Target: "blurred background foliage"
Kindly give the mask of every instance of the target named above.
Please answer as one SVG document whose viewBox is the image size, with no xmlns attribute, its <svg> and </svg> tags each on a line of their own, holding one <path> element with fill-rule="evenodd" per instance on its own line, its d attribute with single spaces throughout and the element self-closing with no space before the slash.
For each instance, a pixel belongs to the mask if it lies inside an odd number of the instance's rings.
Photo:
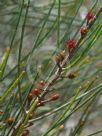
<svg viewBox="0 0 102 136">
<path fill-rule="evenodd" d="M 51 75 L 53 75 L 56 70 L 56 66 L 54 60 L 54 56 L 62 50 L 66 48 L 66 41 L 71 38 L 79 39 L 80 35 L 79 31 L 81 26 L 85 24 L 85 17 L 88 11 L 92 9 L 96 14 L 102 5 L 102 0 L 55 0 L 57 1 L 49 0 L 24 0 L 24 4 L 22 0 L 0 0 L 0 59 L 1 61 L 7 47 L 11 47 L 11 51 L 3 77 L 0 83 L 0 96 L 10 87 L 12 83 L 21 71 L 25 70 L 27 74 L 21 83 L 22 99 L 25 100 L 31 88 L 36 87 L 37 82 L 41 80 L 49 81 Z M 53 109 L 56 109 L 62 105 L 68 102 L 75 92 L 75 89 L 82 86 L 82 90 L 81 95 L 92 88 L 96 87 L 102 83 L 102 19 L 102 15 L 100 15 L 86 37 L 83 41 L 78 51 L 74 56 L 70 62 L 66 67 L 65 73 L 74 73 L 77 78 L 71 79 L 65 79 L 57 81 L 54 87 L 56 92 L 60 93 L 60 100 L 56 102 L 50 103 L 40 108 L 36 111 L 38 114 L 35 118 L 43 115 Z M 102 107 L 102 95 L 100 94 L 95 98 L 90 107 L 90 113 L 84 126 L 79 132 L 76 136 L 86 136 L 89 134 L 102 129 Z M 13 116 L 15 119 L 18 115 L 20 116 L 16 119 L 19 120 L 22 114 L 19 114 L 20 107 L 21 106 L 15 98 L 18 93 L 18 88 L 16 87 L 2 105 L 0 105 L 0 110 L 4 110 L 6 114 L 1 118 L 1 129 L 2 127 L 3 120 L 9 116 Z M 45 132 L 52 122 L 58 118 L 62 114 L 63 110 L 61 110 L 54 114 L 43 119 L 36 121 L 32 127 L 30 127 L 30 136 L 41 136 L 41 134 Z M 72 115 L 67 121 L 67 118 L 64 125 L 64 129 L 57 133 L 56 135 L 65 136 L 75 136 L 70 134 L 74 129 L 88 104 L 87 104 Z M 6 136 L 10 129 L 4 125 L 1 132 L 1 136 Z M 20 60 L 19 59 L 20 48 L 22 45 Z M 85 101 L 87 98 L 87 96 L 81 100 L 81 102 Z M 18 66 L 20 62 L 20 72 Z M 102 135 L 102 133 L 96 136 Z M 47 97 L 51 96 L 49 94 Z"/>
</svg>

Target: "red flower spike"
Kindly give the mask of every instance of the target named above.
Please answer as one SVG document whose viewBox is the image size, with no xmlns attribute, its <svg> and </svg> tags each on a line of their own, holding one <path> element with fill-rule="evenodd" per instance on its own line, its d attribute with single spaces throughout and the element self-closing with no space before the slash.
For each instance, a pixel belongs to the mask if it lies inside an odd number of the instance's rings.
<svg viewBox="0 0 102 136">
<path fill-rule="evenodd" d="M 95 14 L 94 13 L 90 11 L 90 12 L 87 13 L 86 17 L 87 21 L 93 20 L 95 16 Z"/>
<path fill-rule="evenodd" d="M 82 36 L 86 34 L 88 31 L 88 27 L 85 27 L 85 26 L 81 28 L 80 31 L 80 32 Z"/>
<path fill-rule="evenodd" d="M 76 42 L 77 44 L 76 40 L 72 39 L 71 39 L 67 41 L 67 47 L 70 49 L 72 49 L 76 47 Z"/>
<path fill-rule="evenodd" d="M 29 134 L 29 130 L 27 129 L 23 131 L 25 132 L 22 133 L 22 136 L 28 136 Z"/>
<path fill-rule="evenodd" d="M 56 101 L 55 100 L 59 99 L 60 94 L 59 96 L 59 94 L 54 94 L 51 98 L 52 101 Z"/>
<path fill-rule="evenodd" d="M 41 90 L 36 88 L 37 89 L 35 89 L 30 92 L 34 95 L 39 96 L 37 95 L 41 94 Z"/>
</svg>

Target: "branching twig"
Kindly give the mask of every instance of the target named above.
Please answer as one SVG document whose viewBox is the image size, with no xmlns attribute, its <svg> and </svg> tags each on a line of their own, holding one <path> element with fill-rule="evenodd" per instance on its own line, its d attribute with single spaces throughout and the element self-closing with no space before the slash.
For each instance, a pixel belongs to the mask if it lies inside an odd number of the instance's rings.
<svg viewBox="0 0 102 136">
<path fill-rule="evenodd" d="M 76 52 L 77 51 L 80 44 L 85 37 L 86 37 L 87 33 L 83 36 L 81 36 L 77 42 L 76 47 L 74 48 L 67 54 L 66 55 L 64 59 L 60 65 L 58 63 L 58 67 L 55 73 L 51 78 L 50 80 L 46 85 L 41 95 L 40 94 L 40 99 L 42 99 L 46 96 L 50 89 L 54 84 L 61 76 L 64 68 L 67 63 L 71 61 L 69 60 L 71 60 L 73 56 Z M 89 23 L 87 24 L 87 28 L 90 30 L 93 25 L 99 16 L 102 11 L 102 8 L 100 8 L 100 9 L 93 20 Z M 29 115 L 27 115 L 26 119 L 25 117 L 24 125 L 26 125 L 29 121 L 28 122 Z M 34 106 L 35 107 L 34 110 L 36 110 L 36 107 L 39 101 L 35 100 L 36 102 Z M 20 124 L 20 127 L 16 129 L 19 129 L 19 132 L 22 126 Z M 31 109 L 30 109 L 31 111 L 33 110 Z M 42 116 L 41 118 L 43 118 Z M 38 100 L 38 97 L 37 98 Z M 22 123 L 23 125 L 23 122 Z"/>
</svg>

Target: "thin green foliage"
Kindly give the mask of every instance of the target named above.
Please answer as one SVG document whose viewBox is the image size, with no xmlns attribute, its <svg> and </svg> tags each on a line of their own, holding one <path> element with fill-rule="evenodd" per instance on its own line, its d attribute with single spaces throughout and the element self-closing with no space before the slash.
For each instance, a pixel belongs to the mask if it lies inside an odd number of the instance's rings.
<svg viewBox="0 0 102 136">
<path fill-rule="evenodd" d="M 71 1 L 63 0 L 40 1 L 29 0 L 23 1 L 1 0 L 0 5 L 0 26 L 1 36 L 0 43 L 1 47 L 0 54 L 0 103 L 0 136 L 22 136 L 26 131 L 31 133 L 28 135 L 41 136 L 56 136 L 68 134 L 71 136 L 81 136 L 86 132 L 87 136 L 101 134 L 101 130 L 94 132 L 90 131 L 87 135 L 87 129 L 90 125 L 90 117 L 95 124 L 93 114 L 95 111 L 97 119 L 98 112 L 102 112 L 100 108 L 96 111 L 97 107 L 100 106 L 99 102 L 102 92 L 101 74 L 102 75 L 101 61 L 102 53 L 101 43 L 102 27 L 102 8 L 100 8 L 101 2 L 97 0 L 91 2 L 82 0 L 69 0 Z M 70 119 L 77 116 L 74 120 L 75 125 L 71 129 L 66 126 L 70 123 Z M 91 11 L 94 15 L 91 21 L 86 15 L 84 15 Z M 76 46 L 74 47 L 68 45 L 69 40 L 76 41 Z M 87 27 L 88 31 L 83 35 L 81 31 L 83 27 Z"/>
</svg>

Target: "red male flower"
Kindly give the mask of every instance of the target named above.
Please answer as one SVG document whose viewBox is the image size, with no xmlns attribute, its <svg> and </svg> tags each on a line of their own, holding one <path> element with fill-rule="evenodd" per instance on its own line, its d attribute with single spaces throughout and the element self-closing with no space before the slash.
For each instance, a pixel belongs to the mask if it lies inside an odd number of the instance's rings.
<svg viewBox="0 0 102 136">
<path fill-rule="evenodd" d="M 72 39 L 71 39 L 67 41 L 67 47 L 70 49 L 72 49 L 76 47 L 76 42 L 77 44 L 76 40 Z"/>
<path fill-rule="evenodd" d="M 95 15 L 94 13 L 90 11 L 90 12 L 87 13 L 86 17 L 87 21 L 90 21 L 94 19 Z"/>
</svg>

